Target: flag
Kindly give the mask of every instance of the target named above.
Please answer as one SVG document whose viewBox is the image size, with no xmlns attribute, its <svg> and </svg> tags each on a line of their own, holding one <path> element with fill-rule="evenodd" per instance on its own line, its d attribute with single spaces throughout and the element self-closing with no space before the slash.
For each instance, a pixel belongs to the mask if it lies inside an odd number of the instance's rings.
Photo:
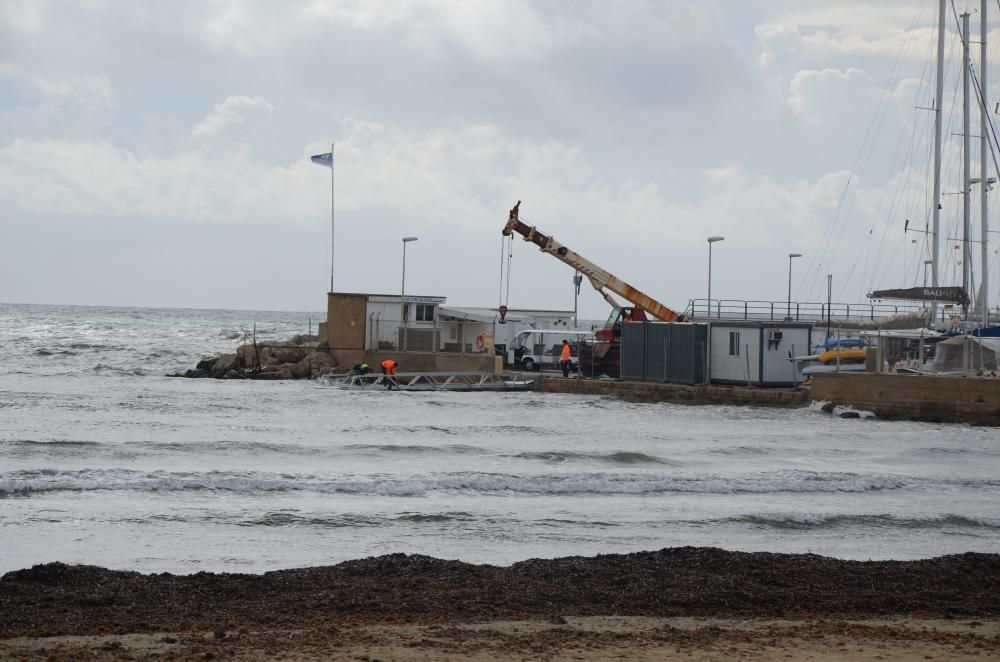
<svg viewBox="0 0 1000 662">
<path fill-rule="evenodd" d="M 310 158 L 313 163 L 323 166 L 332 168 L 333 164 L 333 152 L 315 155 L 311 156 Z"/>
</svg>

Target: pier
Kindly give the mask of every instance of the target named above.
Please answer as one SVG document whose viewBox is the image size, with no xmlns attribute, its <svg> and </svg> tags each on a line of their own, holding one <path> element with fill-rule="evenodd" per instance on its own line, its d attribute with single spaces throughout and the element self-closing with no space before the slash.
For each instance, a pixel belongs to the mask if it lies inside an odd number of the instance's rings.
<svg viewBox="0 0 1000 662">
<path fill-rule="evenodd" d="M 416 372 L 391 375 L 376 373 L 331 376 L 329 380 L 343 387 L 373 390 L 429 391 L 526 391 L 534 389 L 536 379 L 519 374 L 480 372 Z"/>
</svg>

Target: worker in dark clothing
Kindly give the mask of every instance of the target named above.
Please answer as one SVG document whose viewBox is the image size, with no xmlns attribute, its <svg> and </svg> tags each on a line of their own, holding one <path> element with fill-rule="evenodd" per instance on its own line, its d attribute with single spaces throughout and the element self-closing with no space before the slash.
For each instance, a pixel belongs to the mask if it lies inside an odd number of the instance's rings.
<svg viewBox="0 0 1000 662">
<path fill-rule="evenodd" d="M 370 373 L 370 366 L 366 363 L 358 363 L 353 367 L 352 374 L 358 375 L 362 375 Z"/>
<path fill-rule="evenodd" d="M 559 365 L 562 370 L 564 379 L 568 377 L 572 365 L 571 356 L 571 347 L 568 340 L 564 339 L 563 341 L 559 364 Z"/>
</svg>

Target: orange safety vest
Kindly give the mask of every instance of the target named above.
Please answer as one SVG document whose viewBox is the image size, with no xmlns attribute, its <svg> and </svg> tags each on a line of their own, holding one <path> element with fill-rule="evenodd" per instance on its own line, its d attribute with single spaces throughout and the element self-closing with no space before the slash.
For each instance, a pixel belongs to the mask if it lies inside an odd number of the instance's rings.
<svg viewBox="0 0 1000 662">
<path fill-rule="evenodd" d="M 393 375 L 395 374 L 396 362 L 391 359 L 387 359 L 381 362 L 381 366 L 387 374 Z"/>
<path fill-rule="evenodd" d="M 563 345 L 561 354 L 560 361 L 571 361 L 571 347 L 568 343 Z"/>
</svg>

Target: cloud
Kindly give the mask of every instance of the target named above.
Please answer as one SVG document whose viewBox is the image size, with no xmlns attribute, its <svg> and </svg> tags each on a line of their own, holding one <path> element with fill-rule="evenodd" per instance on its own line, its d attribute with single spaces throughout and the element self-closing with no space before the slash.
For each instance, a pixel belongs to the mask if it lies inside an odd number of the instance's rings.
<svg viewBox="0 0 1000 662">
<path fill-rule="evenodd" d="M 244 123 L 248 115 L 254 115 L 270 117 L 273 110 L 271 103 L 264 97 L 230 96 L 222 103 L 215 106 L 214 111 L 193 128 L 192 136 L 209 136 L 217 134 L 224 128 L 231 125 Z"/>
<path fill-rule="evenodd" d="M 47 104 L 73 101 L 88 110 L 97 110 L 111 107 L 113 103 L 113 94 L 111 81 L 107 74 L 85 74 L 75 73 L 60 77 L 51 77 L 30 73 L 20 66 L 13 64 L 0 64 L 0 80 L 5 78 L 18 81 L 44 96 Z"/>
<path fill-rule="evenodd" d="M 826 119 L 835 119 L 843 116 L 838 107 L 847 100 L 865 94 L 870 87 L 868 76 L 860 69 L 850 68 L 846 70 L 831 69 L 815 70 L 800 70 L 793 77 L 790 83 L 787 103 L 794 113 L 807 122 L 813 124 L 820 124 Z"/>
</svg>

